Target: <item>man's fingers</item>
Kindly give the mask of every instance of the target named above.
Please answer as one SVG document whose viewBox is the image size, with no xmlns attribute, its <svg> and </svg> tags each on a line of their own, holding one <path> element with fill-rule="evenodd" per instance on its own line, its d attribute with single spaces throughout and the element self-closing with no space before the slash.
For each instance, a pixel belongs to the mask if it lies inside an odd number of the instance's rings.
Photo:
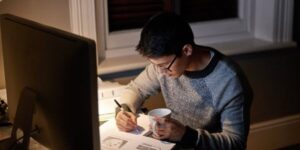
<svg viewBox="0 0 300 150">
<path fill-rule="evenodd" d="M 130 126 L 135 127 L 136 125 L 132 120 L 132 119 L 127 117 L 124 117 L 120 118 L 120 120 L 124 126 Z"/>
<path fill-rule="evenodd" d="M 137 116 L 136 115 L 132 113 L 128 113 L 129 116 L 134 124 L 137 124 Z"/>
<path fill-rule="evenodd" d="M 136 125 L 132 123 L 133 122 L 126 120 L 128 121 L 126 121 L 119 119 L 116 123 L 118 127 L 121 131 L 133 131 L 131 130 L 135 129 Z"/>
<path fill-rule="evenodd" d="M 126 117 L 131 119 L 132 123 L 134 123 L 136 126 L 137 122 L 137 119 L 136 115 L 130 112 L 123 111 L 123 115 L 126 116 Z"/>
<path fill-rule="evenodd" d="M 122 125 L 124 124 L 117 123 L 117 128 L 118 126 L 119 130 L 128 132 L 133 130 L 134 128 L 135 127 L 127 126 Z"/>
<path fill-rule="evenodd" d="M 135 122 L 132 120 L 136 118 L 133 118 L 132 113 L 123 111 L 122 111 L 118 113 L 116 119 L 116 123 L 118 128 L 122 131 L 127 131 L 125 132 L 131 131 L 137 126 Z"/>
<path fill-rule="evenodd" d="M 157 139 L 162 140 L 170 138 L 170 132 L 165 131 L 167 130 L 160 129 L 156 131 L 157 133 L 157 135 L 153 134 L 153 137 Z"/>
<path fill-rule="evenodd" d="M 137 118 L 133 113 L 129 112 L 124 112 L 124 116 L 125 115 L 127 120 L 125 121 L 127 121 L 131 124 L 135 126 L 137 126 Z"/>
<path fill-rule="evenodd" d="M 162 119 L 157 120 L 159 125 L 157 125 L 156 130 L 157 135 L 155 135 L 155 138 L 158 139 L 162 140 L 165 139 L 169 139 L 171 134 L 171 124 L 167 122 L 167 120 L 163 118 L 160 118 Z"/>
</svg>

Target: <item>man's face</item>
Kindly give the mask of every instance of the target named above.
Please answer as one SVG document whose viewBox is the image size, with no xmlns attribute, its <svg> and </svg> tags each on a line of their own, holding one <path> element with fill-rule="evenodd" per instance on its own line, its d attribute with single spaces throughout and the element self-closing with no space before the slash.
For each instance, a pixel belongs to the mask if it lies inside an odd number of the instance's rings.
<svg viewBox="0 0 300 150">
<path fill-rule="evenodd" d="M 160 73 L 161 73 L 166 76 L 176 78 L 181 76 L 184 72 L 186 66 L 186 62 L 185 62 L 183 57 L 179 57 L 175 55 L 171 55 L 169 56 L 165 56 L 154 58 L 149 58 L 149 61 L 153 64 L 157 66 L 158 66 Z"/>
</svg>

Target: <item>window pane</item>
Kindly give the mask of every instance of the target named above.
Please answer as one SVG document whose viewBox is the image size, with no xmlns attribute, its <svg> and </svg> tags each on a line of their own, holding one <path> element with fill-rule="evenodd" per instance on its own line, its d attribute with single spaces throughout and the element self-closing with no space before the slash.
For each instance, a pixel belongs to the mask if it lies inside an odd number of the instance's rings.
<svg viewBox="0 0 300 150">
<path fill-rule="evenodd" d="M 165 11 L 174 11 L 178 13 L 189 22 L 194 22 L 211 20 L 215 20 L 229 18 L 234 18 L 238 17 L 238 0 L 107 0 L 108 4 L 109 31 L 109 32 L 127 29 L 141 28 L 151 16 L 158 12 Z"/>
<path fill-rule="evenodd" d="M 234 18 L 238 17 L 238 0 L 180 0 L 180 13 L 187 21 L 192 22 L 215 20 L 229 18 Z"/>
<path fill-rule="evenodd" d="M 164 3 L 163 0 L 106 0 L 108 1 L 108 5 L 109 27 L 109 32 L 114 31 L 126 29 L 141 28 L 150 17 L 156 13 L 160 11 L 163 11 L 164 7 Z"/>
</svg>

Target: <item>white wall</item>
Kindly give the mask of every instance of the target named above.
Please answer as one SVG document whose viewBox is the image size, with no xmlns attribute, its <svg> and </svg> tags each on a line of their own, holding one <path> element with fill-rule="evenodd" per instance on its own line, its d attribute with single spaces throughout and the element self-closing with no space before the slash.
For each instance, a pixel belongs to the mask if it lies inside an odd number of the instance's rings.
<svg viewBox="0 0 300 150">
<path fill-rule="evenodd" d="M 22 17 L 44 24 L 58 28 L 66 31 L 70 31 L 70 27 L 69 6 L 69 0 L 2 0 L 0 3 L 0 14 L 7 13 L 13 14 Z M 3 66 L 2 49 L 2 45 L 0 41 L 0 88 L 6 87 L 5 86 L 4 71 Z M 1 42 L 1 38 L 0 36 L 0 40 Z"/>
</svg>

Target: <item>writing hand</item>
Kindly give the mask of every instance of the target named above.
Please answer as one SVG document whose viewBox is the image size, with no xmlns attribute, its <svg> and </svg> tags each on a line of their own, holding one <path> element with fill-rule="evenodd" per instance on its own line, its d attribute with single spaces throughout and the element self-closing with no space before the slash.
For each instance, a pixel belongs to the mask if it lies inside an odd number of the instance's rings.
<svg viewBox="0 0 300 150">
<path fill-rule="evenodd" d="M 117 113 L 116 120 L 116 124 L 119 130 L 127 132 L 129 132 L 137 128 L 137 119 L 136 115 L 131 112 L 123 111 L 121 111 Z"/>
</svg>

